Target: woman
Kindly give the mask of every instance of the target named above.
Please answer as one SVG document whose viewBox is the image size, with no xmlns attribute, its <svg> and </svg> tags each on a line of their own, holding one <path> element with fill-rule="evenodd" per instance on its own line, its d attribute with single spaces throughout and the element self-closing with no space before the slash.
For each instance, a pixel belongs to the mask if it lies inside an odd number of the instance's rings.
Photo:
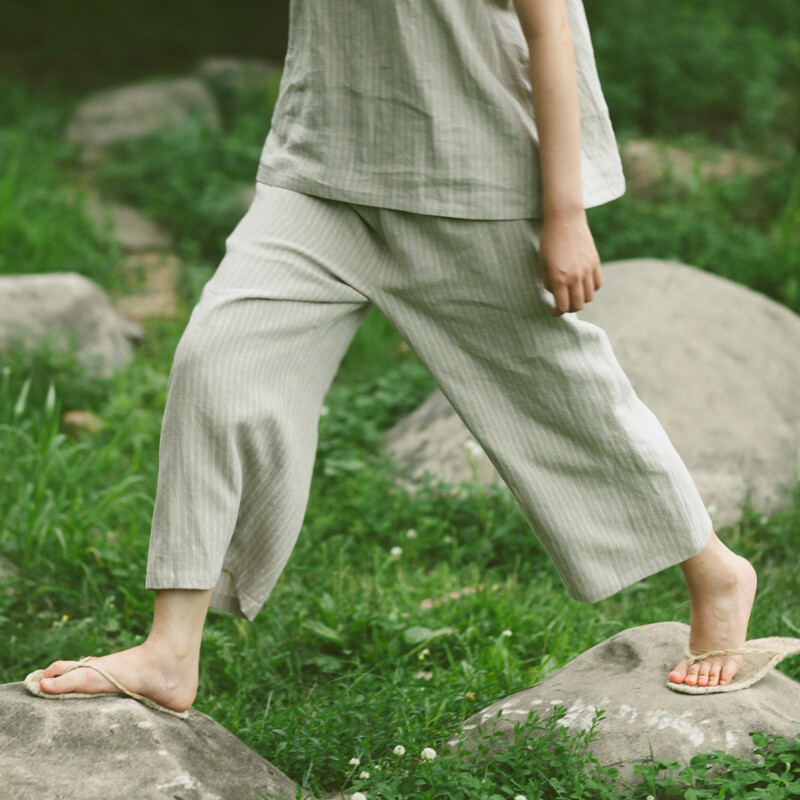
<svg viewBox="0 0 800 800">
<path fill-rule="evenodd" d="M 380 308 L 416 351 L 507 482 L 573 596 L 591 603 L 659 570 L 680 562 L 691 599 L 690 653 L 669 675 L 672 687 L 717 689 L 730 684 L 742 661 L 741 649 L 757 584 L 754 569 L 719 542 L 696 489 L 660 425 L 634 395 L 601 330 L 573 317 L 601 289 L 601 266 L 584 210 L 622 195 L 624 182 L 580 0 L 297 0 L 292 0 L 289 48 L 279 99 L 259 168 L 256 200 L 228 241 L 226 257 L 204 291 L 175 355 L 162 434 L 159 479 L 148 568 L 148 587 L 156 591 L 153 629 L 142 646 L 80 664 L 60 661 L 48 667 L 36 688 L 47 694 L 108 692 L 116 688 L 106 676 L 167 709 L 183 711 L 196 697 L 201 633 L 209 603 L 252 619 L 265 601 L 288 558 L 300 528 L 308 495 L 320 406 L 340 359 L 372 303 Z"/>
</svg>

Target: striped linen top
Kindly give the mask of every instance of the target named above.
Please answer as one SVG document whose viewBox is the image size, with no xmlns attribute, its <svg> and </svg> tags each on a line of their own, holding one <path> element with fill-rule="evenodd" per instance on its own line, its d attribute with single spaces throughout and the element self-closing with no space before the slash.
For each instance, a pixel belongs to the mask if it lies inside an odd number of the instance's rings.
<svg viewBox="0 0 800 800">
<path fill-rule="evenodd" d="M 540 218 L 543 211 L 537 135 L 530 94 L 528 47 L 511 0 L 291 0 L 288 50 L 278 98 L 257 174 L 261 182 L 325 198 L 433 215 L 480 219 Z M 584 208 L 600 205 L 624 194 L 625 184 L 619 153 L 597 72 L 587 21 L 581 0 L 566 0 L 576 59 L 581 122 L 581 165 Z"/>
</svg>

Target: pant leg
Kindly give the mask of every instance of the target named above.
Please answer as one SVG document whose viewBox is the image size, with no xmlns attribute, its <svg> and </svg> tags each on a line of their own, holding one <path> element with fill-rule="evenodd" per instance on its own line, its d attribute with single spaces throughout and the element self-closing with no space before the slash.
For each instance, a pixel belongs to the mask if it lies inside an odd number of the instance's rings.
<svg viewBox="0 0 800 800">
<path fill-rule="evenodd" d="M 317 441 L 317 428 L 321 405 L 343 354 L 369 308 L 366 297 L 337 277 L 339 260 L 368 263 L 377 256 L 362 220 L 347 206 L 259 184 L 255 201 L 228 241 L 225 258 L 205 288 L 177 348 L 170 378 L 160 444 L 159 473 L 146 580 L 149 589 L 217 587 L 211 605 L 252 618 L 268 597 L 294 546 L 305 512 Z"/>
<path fill-rule="evenodd" d="M 370 298 L 394 324 L 431 371 L 437 383 L 499 471 L 520 504 L 533 529 L 552 558 L 571 597 L 588 601 L 601 599 L 646 576 L 697 554 L 708 541 L 712 524 L 692 480 L 660 424 L 638 398 L 616 360 L 604 331 L 569 314 L 557 319 L 550 316 L 550 296 L 541 283 L 537 261 L 541 220 L 474 221 L 429 217 L 396 211 L 359 209 L 391 249 L 394 264 Z M 602 302 L 602 290 L 594 302 Z"/>
</svg>

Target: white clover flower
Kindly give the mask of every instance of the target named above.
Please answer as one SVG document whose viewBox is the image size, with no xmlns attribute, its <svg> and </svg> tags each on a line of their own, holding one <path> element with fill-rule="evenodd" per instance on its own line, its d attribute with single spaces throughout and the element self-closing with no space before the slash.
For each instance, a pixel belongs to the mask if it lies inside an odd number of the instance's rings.
<svg viewBox="0 0 800 800">
<path fill-rule="evenodd" d="M 403 553 L 402 548 L 398 546 L 393 546 L 390 551 L 390 554 L 393 559 L 399 559 Z"/>
<path fill-rule="evenodd" d="M 351 800 L 367 800 L 367 799 L 366 795 L 360 792 L 354 792 L 353 794 L 349 796 Z"/>
<path fill-rule="evenodd" d="M 427 747 L 421 751 L 421 758 L 426 761 L 433 761 L 436 757 L 436 752 L 433 748 Z"/>
<path fill-rule="evenodd" d="M 501 636 L 504 637 L 511 637 L 512 635 L 512 631 L 508 629 L 506 629 L 502 631 Z"/>
<path fill-rule="evenodd" d="M 367 771 L 362 771 L 359 775 L 359 779 L 365 780 L 369 779 L 370 775 L 371 774 Z"/>
<path fill-rule="evenodd" d="M 480 456 L 483 452 L 481 446 L 475 441 L 469 438 L 464 444 L 464 448 L 467 452 L 469 456 L 476 457 Z"/>
<path fill-rule="evenodd" d="M 527 800 L 527 798 L 523 795 L 519 794 L 514 797 L 514 800 Z"/>
<path fill-rule="evenodd" d="M 655 797 L 652 795 L 648 795 L 646 799 L 647 800 L 655 800 Z"/>
<path fill-rule="evenodd" d="M 412 528 L 413 529 L 408 529 L 406 532 L 406 538 L 409 539 L 416 539 L 418 538 L 418 534 L 416 530 Z"/>
<path fill-rule="evenodd" d="M 356 767 L 360 765 L 360 759 L 356 757 L 352 757 L 348 762 L 350 766 L 352 766 Z"/>
<path fill-rule="evenodd" d="M 393 754 L 397 756 L 402 756 L 404 755 L 406 751 L 404 746 L 402 745 L 396 745 L 393 750 Z"/>
</svg>

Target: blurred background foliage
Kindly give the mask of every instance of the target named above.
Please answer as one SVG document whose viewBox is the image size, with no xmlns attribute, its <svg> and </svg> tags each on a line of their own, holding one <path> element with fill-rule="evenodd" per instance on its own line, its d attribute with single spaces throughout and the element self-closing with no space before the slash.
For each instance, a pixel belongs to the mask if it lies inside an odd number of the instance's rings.
<svg viewBox="0 0 800 800">
<path fill-rule="evenodd" d="M 130 645 L 147 629 L 152 605 L 142 581 L 157 468 L 158 438 L 172 356 L 193 302 L 221 256 L 225 238 L 241 214 L 243 190 L 252 186 L 278 85 L 219 95 L 224 124 L 217 131 L 194 124 L 119 146 L 89 172 L 63 134 L 76 103 L 96 89 L 191 72 L 205 56 L 257 57 L 279 63 L 286 43 L 287 3 L 270 0 L 130 0 L 126 3 L 0 0 L 0 274 L 75 270 L 113 290 L 120 281 L 121 246 L 87 214 L 84 190 L 93 184 L 106 197 L 135 205 L 170 231 L 181 263 L 182 304 L 175 320 L 147 320 L 147 338 L 130 367 L 106 382 L 87 379 L 67 355 L 17 353 L 4 356 L 0 371 L 0 571 L 8 565 L 0 600 L 0 681 L 13 681 L 57 655 L 95 653 Z M 418 405 L 432 390 L 431 378 L 383 318 L 373 314 L 355 339 L 328 398 L 305 532 L 266 612 L 250 627 L 227 615 L 213 616 L 206 630 L 200 707 L 292 776 L 331 791 L 342 787 L 342 768 L 353 754 L 386 753 L 398 742 L 417 749 L 444 738 L 452 725 L 486 704 L 538 680 L 579 652 L 629 625 L 689 617 L 683 586 L 675 571 L 664 572 L 590 608 L 573 602 L 558 589 L 557 576 L 508 496 L 496 490 L 451 496 L 427 487 L 412 496 L 396 485 L 394 468 L 379 446 L 382 433 Z M 644 137 L 712 158 L 728 147 L 758 160 L 758 172 L 710 180 L 696 170 L 691 180 L 658 179 L 588 213 L 603 260 L 643 256 L 683 261 L 743 283 L 800 312 L 800 10 L 797 0 L 707 0 L 585 0 L 601 79 L 621 148 Z M 762 599 L 751 626 L 755 635 L 800 633 L 796 604 L 799 492 L 792 507 L 769 520 L 749 511 L 726 539 L 759 566 Z M 98 435 L 74 441 L 59 428 L 60 412 L 89 409 L 106 423 Z M 421 629 L 439 637 L 427 644 L 415 638 Z M 400 543 L 403 558 L 390 557 Z"/>
<path fill-rule="evenodd" d="M 756 140 L 776 131 L 800 144 L 800 5 L 794 0 L 765 0 L 755 9 L 750 0 L 711 0 L 705 4 L 680 0 L 616 0 L 609 2 L 587 0 L 584 4 L 591 26 L 599 70 L 617 129 L 641 135 L 669 135 L 699 128 L 711 134 Z M 156 74 L 172 74 L 189 70 L 199 58 L 213 53 L 281 60 L 285 51 L 289 0 L 173 0 L 168 4 L 150 0 L 134 0 L 123 4 L 92 0 L 70 5 L 59 0 L 8 0 L 0 5 L 0 74 L 41 90 L 76 93 Z"/>
</svg>

